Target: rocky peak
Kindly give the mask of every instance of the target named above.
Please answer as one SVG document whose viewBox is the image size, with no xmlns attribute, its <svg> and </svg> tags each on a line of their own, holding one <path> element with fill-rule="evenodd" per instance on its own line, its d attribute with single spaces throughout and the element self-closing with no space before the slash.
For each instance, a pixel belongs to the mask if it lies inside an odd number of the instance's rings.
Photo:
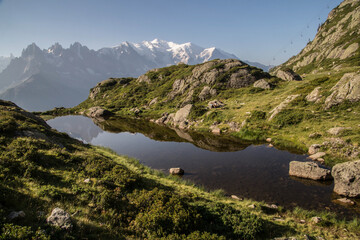
<svg viewBox="0 0 360 240">
<path fill-rule="evenodd" d="M 30 57 L 35 57 L 42 56 L 43 54 L 40 48 L 34 43 L 33 43 L 31 44 L 30 44 L 27 48 L 22 51 L 22 53 L 21 57 L 25 58 Z"/>
<path fill-rule="evenodd" d="M 61 54 L 63 50 L 63 47 L 58 43 L 56 43 L 49 48 L 48 49 L 48 53 L 51 53 L 57 56 Z"/>
</svg>

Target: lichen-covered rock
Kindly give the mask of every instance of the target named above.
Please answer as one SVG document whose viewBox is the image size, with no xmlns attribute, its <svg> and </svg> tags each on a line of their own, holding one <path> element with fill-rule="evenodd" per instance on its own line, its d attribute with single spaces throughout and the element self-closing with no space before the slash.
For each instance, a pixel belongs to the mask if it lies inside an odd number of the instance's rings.
<svg viewBox="0 0 360 240">
<path fill-rule="evenodd" d="M 357 161 L 349 162 L 338 164 L 337 164 L 333 167 L 332 171 L 332 175 L 334 179 L 334 191 L 338 194 L 343 195 L 349 197 L 360 197 L 360 160 Z"/>
<path fill-rule="evenodd" d="M 351 102 L 356 102 L 360 101 L 360 74 L 354 73 L 348 73 L 343 76 L 340 80 L 330 91 L 332 92 L 331 95 L 326 98 L 324 107 L 327 109 L 331 108 L 332 106 L 340 104 L 346 100 L 348 100 Z"/>
<path fill-rule="evenodd" d="M 318 159 L 323 157 L 327 154 L 324 152 L 317 152 L 313 154 L 308 157 L 313 160 L 318 160 Z"/>
<path fill-rule="evenodd" d="M 322 97 L 320 90 L 323 88 L 319 87 L 316 87 L 312 92 L 308 94 L 305 98 L 308 102 L 316 102 L 316 103 L 320 101 Z"/>
<path fill-rule="evenodd" d="M 311 156 L 312 155 L 315 154 L 320 151 L 321 145 L 319 144 L 313 144 L 309 147 L 308 152 Z"/>
<path fill-rule="evenodd" d="M 113 113 L 98 106 L 94 107 L 92 107 L 87 110 L 87 116 L 91 117 L 92 118 L 100 118 L 108 116 L 111 116 Z"/>
<path fill-rule="evenodd" d="M 186 122 L 191 110 L 193 106 L 192 104 L 189 104 L 180 109 L 176 112 L 173 120 L 175 125 L 180 125 L 182 123 Z"/>
<path fill-rule="evenodd" d="M 300 76 L 291 69 L 287 69 L 285 70 L 279 70 L 276 72 L 276 76 L 279 78 L 280 78 L 286 81 L 300 81 L 303 79 Z"/>
<path fill-rule="evenodd" d="M 289 175 L 293 176 L 315 180 L 327 180 L 332 178 L 330 170 L 317 164 L 313 162 L 307 162 L 291 161 L 289 165 Z"/>
<path fill-rule="evenodd" d="M 68 230 L 72 228 L 73 225 L 72 224 L 71 219 L 69 214 L 62 209 L 60 208 L 56 208 L 54 209 L 53 209 L 50 215 L 47 219 L 47 223 L 61 228 L 62 229 Z"/>
<path fill-rule="evenodd" d="M 270 89 L 271 87 L 269 83 L 264 79 L 259 79 L 261 80 L 256 80 L 258 81 L 254 82 L 253 87 L 264 89 Z"/>
<path fill-rule="evenodd" d="M 216 91 L 215 89 L 211 89 L 209 86 L 205 86 L 202 90 L 199 95 L 199 99 L 202 101 L 206 99 L 216 95 Z"/>
<path fill-rule="evenodd" d="M 208 104 L 208 108 L 212 109 L 213 108 L 220 108 L 225 106 L 225 104 L 218 100 L 212 100 L 214 101 L 210 101 Z"/>
<path fill-rule="evenodd" d="M 351 127 L 336 127 L 329 129 L 327 132 L 332 135 L 339 135 L 343 133 L 343 132 L 347 130 L 351 130 Z"/>
</svg>

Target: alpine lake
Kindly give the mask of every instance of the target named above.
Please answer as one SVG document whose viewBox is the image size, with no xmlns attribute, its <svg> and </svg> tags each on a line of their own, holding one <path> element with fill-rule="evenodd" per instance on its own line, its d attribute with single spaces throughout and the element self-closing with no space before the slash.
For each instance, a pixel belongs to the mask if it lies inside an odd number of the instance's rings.
<svg viewBox="0 0 360 240">
<path fill-rule="evenodd" d="M 185 170 L 183 178 L 191 181 L 209 191 L 219 189 L 224 190 L 227 195 L 235 195 L 241 198 L 246 198 L 278 205 L 291 209 L 297 206 L 305 209 L 321 211 L 331 211 L 336 213 L 341 217 L 360 217 L 360 201 L 356 199 L 351 199 L 356 202 L 355 206 L 345 206 L 335 203 L 334 200 L 342 197 L 333 192 L 333 181 L 315 181 L 292 177 L 288 175 L 290 161 L 310 161 L 306 155 L 297 153 L 290 150 L 281 150 L 274 147 L 270 147 L 268 143 L 260 143 L 248 142 L 229 136 L 218 135 L 173 129 L 143 120 L 121 118 L 109 120 L 93 119 L 82 116 L 69 115 L 55 118 L 47 121 L 50 126 L 58 131 L 66 133 L 74 138 L 93 145 L 108 147 L 119 154 L 138 159 L 140 163 L 168 174 L 169 168 L 179 167 Z"/>
</svg>

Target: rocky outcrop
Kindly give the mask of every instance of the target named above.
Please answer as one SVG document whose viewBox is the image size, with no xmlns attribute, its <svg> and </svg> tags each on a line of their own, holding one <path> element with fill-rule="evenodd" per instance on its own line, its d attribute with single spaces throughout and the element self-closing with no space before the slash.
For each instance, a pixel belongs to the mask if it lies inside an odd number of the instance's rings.
<svg viewBox="0 0 360 240">
<path fill-rule="evenodd" d="M 218 100 L 213 100 L 214 101 L 210 101 L 208 104 L 208 108 L 210 109 L 215 108 L 220 108 L 225 106 L 226 105 L 222 102 Z"/>
<path fill-rule="evenodd" d="M 334 191 L 338 194 L 343 195 L 349 197 L 360 197 L 360 160 L 357 161 L 349 162 L 338 164 L 335 165 L 332 170 L 332 175 L 334 179 Z"/>
<path fill-rule="evenodd" d="M 337 135 L 341 135 L 344 131 L 349 130 L 351 130 L 351 127 L 335 127 L 333 128 L 332 128 L 327 131 L 329 134 L 337 136 Z"/>
<path fill-rule="evenodd" d="M 291 69 L 287 69 L 285 70 L 279 70 L 276 72 L 276 76 L 279 78 L 280 78 L 286 81 L 300 81 L 303 79 L 300 76 Z"/>
<path fill-rule="evenodd" d="M 320 166 L 317 164 L 313 162 L 307 162 L 291 161 L 289 165 L 289 175 L 297 177 L 310 179 L 315 180 L 327 180 L 332 178 L 331 175 L 330 170 Z"/>
<path fill-rule="evenodd" d="M 315 161 L 319 159 L 324 157 L 326 154 L 325 152 L 316 152 L 316 153 L 309 156 L 309 158 Z"/>
<path fill-rule="evenodd" d="M 313 102 L 317 103 L 321 100 L 322 96 L 320 91 L 321 91 L 322 88 L 320 87 L 316 87 L 312 92 L 308 94 L 305 98 L 308 102 Z"/>
<path fill-rule="evenodd" d="M 62 229 L 69 230 L 73 227 L 71 220 L 70 215 L 62 209 L 60 208 L 57 208 L 53 209 L 50 215 L 47 219 L 47 223 L 51 225 L 56 226 Z"/>
<path fill-rule="evenodd" d="M 90 94 L 89 96 L 93 101 L 96 97 L 100 92 L 102 87 L 109 87 L 113 86 L 117 84 L 117 81 L 115 79 L 111 78 L 106 80 L 105 80 L 98 83 L 95 87 L 90 90 Z"/>
<path fill-rule="evenodd" d="M 331 95 L 326 98 L 324 108 L 328 109 L 333 106 L 336 105 L 340 104 L 346 100 L 348 100 L 351 102 L 356 102 L 360 101 L 360 74 L 354 73 L 346 73 L 340 80 L 330 91 L 332 92 Z"/>
<path fill-rule="evenodd" d="M 183 128 L 188 124 L 188 120 L 187 119 L 193 106 L 192 104 L 189 104 L 180 109 L 176 112 L 174 117 L 173 120 L 174 125 Z"/>
<path fill-rule="evenodd" d="M 113 115 L 113 113 L 98 106 L 94 107 L 92 107 L 87 110 L 86 115 L 92 118 L 100 118 L 107 117 Z"/>
<path fill-rule="evenodd" d="M 306 47 L 297 55 L 289 59 L 288 61 L 272 70 L 274 72 L 280 69 L 287 68 L 292 68 L 294 71 L 306 73 L 312 73 L 316 71 L 332 71 L 338 67 L 347 66 L 353 66 L 354 64 L 353 60 L 360 56 L 359 45 L 358 40 L 360 36 L 360 2 L 357 0 L 344 0 L 340 5 L 331 11 L 325 23 L 320 26 L 314 39 L 308 43 Z"/>
<path fill-rule="evenodd" d="M 170 174 L 173 175 L 183 175 L 184 174 L 184 170 L 180 168 L 170 168 L 169 171 Z"/>
<path fill-rule="evenodd" d="M 318 153 L 320 151 L 321 145 L 319 144 L 313 144 L 309 147 L 308 152 L 311 156 L 312 155 Z"/>
<path fill-rule="evenodd" d="M 271 85 L 264 79 L 259 79 L 261 80 L 256 80 L 258 81 L 254 82 L 253 87 L 264 89 L 267 90 L 265 89 L 270 89 L 271 87 Z"/>
<path fill-rule="evenodd" d="M 212 97 L 216 95 L 216 91 L 215 89 L 211 89 L 209 86 L 205 86 L 202 90 L 199 95 L 199 99 L 202 101 L 207 99 L 208 98 Z"/>
<path fill-rule="evenodd" d="M 288 106 L 288 104 L 295 100 L 295 99 L 301 95 L 297 94 L 295 95 L 291 95 L 287 97 L 284 101 L 279 104 L 279 105 L 269 112 L 272 115 L 269 117 L 269 121 L 271 120 L 279 113 Z"/>
</svg>

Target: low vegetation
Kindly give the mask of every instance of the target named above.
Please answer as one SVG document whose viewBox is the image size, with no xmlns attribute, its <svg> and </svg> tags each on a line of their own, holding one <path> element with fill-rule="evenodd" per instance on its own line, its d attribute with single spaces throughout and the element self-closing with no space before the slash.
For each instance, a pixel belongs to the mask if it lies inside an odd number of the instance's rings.
<svg viewBox="0 0 360 240">
<path fill-rule="evenodd" d="M 353 221 L 349 226 L 347 222 L 330 221 L 327 225 L 313 225 L 309 230 L 298 223 L 300 214 L 279 208 L 271 211 L 266 211 L 263 203 L 255 203 L 255 209 L 246 207 L 254 203 L 249 200 L 237 201 L 226 197 L 221 191 L 207 192 L 181 180 L 150 169 L 129 158 L 119 156 L 107 149 L 87 145 L 51 129 L 41 120 L 8 102 L 1 101 L 0 108 L 1 137 L 0 172 L 0 239 L 172 239 L 268 239 L 278 236 L 300 236 L 306 233 L 313 236 L 323 236 L 329 239 L 339 236 L 350 239 L 359 236 L 359 224 Z M 65 230 L 47 223 L 46 219 L 54 207 L 60 207 L 71 215 L 72 229 Z M 13 211 L 24 211 L 25 216 L 9 220 L 9 214 Z M 275 216 L 286 220 L 279 222 L 275 221 Z M 342 231 L 340 227 L 348 229 Z M 259 113 L 261 119 L 263 114 Z"/>
</svg>

